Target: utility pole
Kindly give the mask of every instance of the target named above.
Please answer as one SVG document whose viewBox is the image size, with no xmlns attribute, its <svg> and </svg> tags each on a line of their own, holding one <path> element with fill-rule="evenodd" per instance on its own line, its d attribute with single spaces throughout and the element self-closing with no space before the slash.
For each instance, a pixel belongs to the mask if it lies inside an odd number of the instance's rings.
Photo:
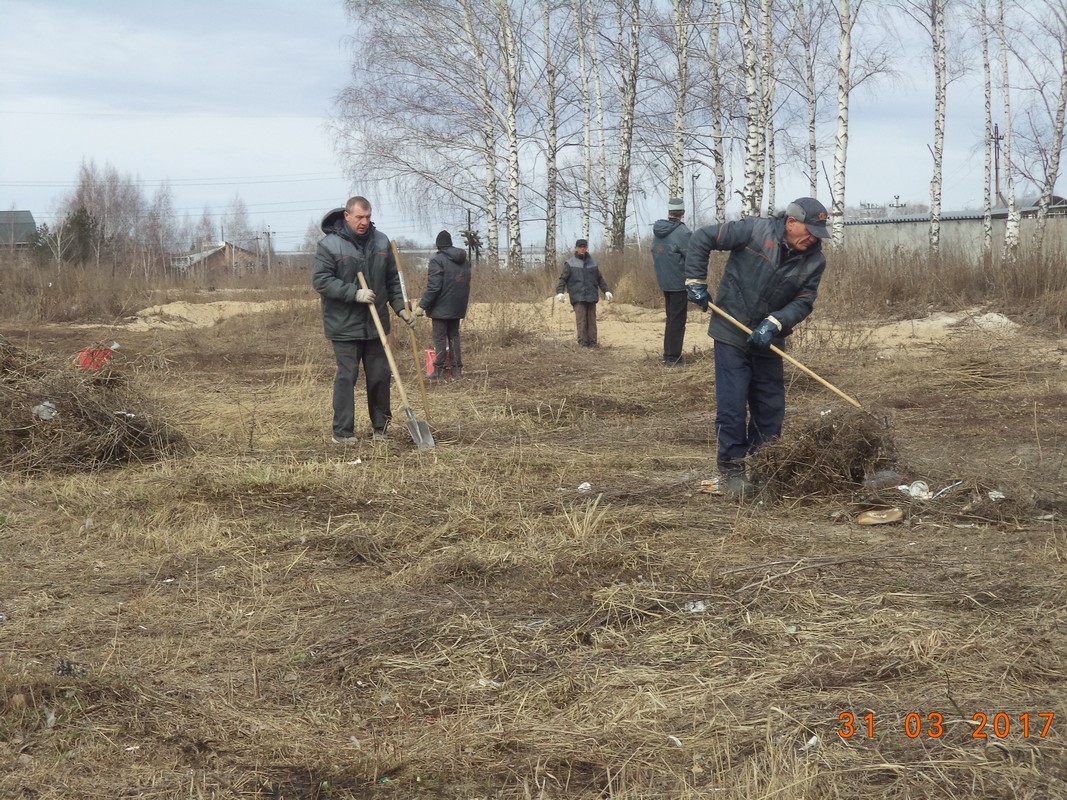
<svg viewBox="0 0 1067 800">
<path fill-rule="evenodd" d="M 268 225 L 264 234 L 266 238 L 266 252 L 267 272 L 271 273 L 271 233 Z"/>
</svg>

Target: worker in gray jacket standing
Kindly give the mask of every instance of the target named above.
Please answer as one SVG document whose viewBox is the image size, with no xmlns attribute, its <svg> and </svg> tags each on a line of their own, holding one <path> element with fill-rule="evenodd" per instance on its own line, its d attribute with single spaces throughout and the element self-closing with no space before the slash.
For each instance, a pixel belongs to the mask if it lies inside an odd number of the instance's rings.
<svg viewBox="0 0 1067 800">
<path fill-rule="evenodd" d="M 802 196 L 773 218 L 755 217 L 701 227 L 691 235 L 686 261 L 686 284 L 689 300 L 707 311 L 711 299 L 707 288 L 709 255 L 712 250 L 731 251 L 713 304 L 753 331 L 749 335 L 720 314 L 712 313 L 708 331 L 714 342 L 718 468 L 728 491 L 743 498 L 753 495 L 755 486 L 747 480 L 743 460 L 765 442 L 779 436 L 785 415 L 785 390 L 782 358 L 770 350 L 772 343 L 781 349 L 792 330 L 812 312 L 826 263 L 820 242 L 828 236 L 826 208 L 816 199 Z"/>
<path fill-rule="evenodd" d="M 690 230 L 682 221 L 684 214 L 684 203 L 682 198 L 670 197 L 667 206 L 668 218 L 655 221 L 653 228 L 652 259 L 658 283 L 664 295 L 666 316 L 662 362 L 664 366 L 673 367 L 681 365 L 681 361 L 688 307 L 685 283 L 685 260 L 690 237 Z"/>
<path fill-rule="evenodd" d="M 325 236 L 318 242 L 311 283 L 320 296 L 325 337 L 332 342 L 336 363 L 333 397 L 332 441 L 342 445 L 354 444 L 354 388 L 361 362 L 365 373 L 368 412 L 375 441 L 386 438 L 391 415 L 390 398 L 390 369 L 384 348 L 369 310 L 370 303 L 376 307 L 385 333 L 390 329 L 388 307 L 412 327 L 416 318 L 405 308 L 402 288 L 389 237 L 375 228 L 371 220 L 371 204 L 366 198 L 357 196 L 349 199 L 345 207 L 331 210 L 323 218 L 321 228 Z M 361 271 L 369 288 L 361 288 L 357 275 Z"/>
<path fill-rule="evenodd" d="M 471 267 L 465 251 L 454 246 L 450 233 L 443 229 L 436 237 L 437 252 L 429 261 L 426 290 L 414 312 L 415 317 L 425 315 L 432 319 L 432 332 L 435 351 L 434 371 L 429 380 L 441 381 L 446 377 L 446 366 L 450 364 L 451 377 L 457 379 L 462 377 L 463 363 L 459 321 L 465 317 L 469 302 Z"/>
<path fill-rule="evenodd" d="M 564 291 L 568 293 L 575 313 L 578 343 L 581 347 L 598 347 L 597 332 L 596 307 L 599 299 L 599 292 L 603 290 L 606 302 L 611 302 L 613 298 L 595 260 L 588 252 L 588 241 L 582 237 L 576 241 L 573 255 L 566 260 L 556 288 L 556 298 L 560 303 L 565 300 Z"/>
</svg>

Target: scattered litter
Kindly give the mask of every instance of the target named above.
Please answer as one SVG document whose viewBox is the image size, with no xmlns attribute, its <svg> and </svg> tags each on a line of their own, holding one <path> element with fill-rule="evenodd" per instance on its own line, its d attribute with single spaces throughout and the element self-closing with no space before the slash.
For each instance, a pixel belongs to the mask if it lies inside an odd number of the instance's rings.
<svg viewBox="0 0 1067 800">
<path fill-rule="evenodd" d="M 909 485 L 901 485 L 897 487 L 900 492 L 915 499 L 927 500 L 931 499 L 933 495 L 929 488 L 928 484 L 924 481 L 918 480 Z"/>
<path fill-rule="evenodd" d="M 362 750 L 362 746 L 360 740 L 355 736 L 350 736 L 350 744 L 357 750 Z"/>
<path fill-rule="evenodd" d="M 0 612 L 0 622 L 3 622 L 7 621 L 8 617 L 4 614 Z"/>
<path fill-rule="evenodd" d="M 874 510 L 861 513 L 857 518 L 857 523 L 863 525 L 872 525 L 892 523 L 900 521 L 903 517 L 902 509 L 896 508 L 882 510 Z"/>
<path fill-rule="evenodd" d="M 707 605 L 705 601 L 701 600 L 694 601 L 686 601 L 683 606 L 684 611 L 688 613 L 704 613 L 707 609 Z"/>
<path fill-rule="evenodd" d="M 944 487 L 933 495 L 931 499 L 936 499 L 952 489 L 959 486 L 964 482 L 961 480 L 955 482 Z"/>
<path fill-rule="evenodd" d="M 577 488 L 578 493 L 584 493 L 589 492 L 592 488 L 592 484 L 588 482 L 582 482 Z"/>
<path fill-rule="evenodd" d="M 43 401 L 31 409 L 31 413 L 33 417 L 46 421 L 51 420 L 56 417 L 58 413 L 56 407 L 52 401 Z"/>
<path fill-rule="evenodd" d="M 132 745 L 124 748 L 124 752 L 135 752 L 140 750 L 141 745 Z"/>
<path fill-rule="evenodd" d="M 349 465 L 360 465 L 363 463 L 361 458 L 357 458 L 354 460 L 346 462 Z"/>
<path fill-rule="evenodd" d="M 502 688 L 502 684 L 494 680 L 484 678 L 480 678 L 471 684 L 469 688 L 479 688 L 498 689 Z"/>
<path fill-rule="evenodd" d="M 701 481 L 699 492 L 711 494 L 721 494 L 722 492 L 721 484 L 719 475 L 712 478 Z"/>
<path fill-rule="evenodd" d="M 122 417 L 128 420 L 133 419 L 137 416 L 135 413 L 124 411 L 115 411 L 114 414 L 115 416 Z"/>
<path fill-rule="evenodd" d="M 44 712 L 44 723 L 46 728 L 50 729 L 55 726 L 57 719 L 55 712 L 51 709 L 45 707 Z"/>
<path fill-rule="evenodd" d="M 812 735 L 807 741 L 800 749 L 802 752 L 814 749 L 819 745 L 820 741 L 818 735 Z"/>
<path fill-rule="evenodd" d="M 680 739 L 672 735 L 668 735 L 667 738 L 670 743 L 677 747 L 682 747 L 682 743 Z"/>
<path fill-rule="evenodd" d="M 826 409 L 819 412 L 820 417 L 824 417 L 829 415 L 832 413 L 832 409 Z"/>
<path fill-rule="evenodd" d="M 100 370 L 111 361 L 113 352 L 119 349 L 119 344 L 113 341 L 109 346 L 92 348 L 79 351 L 77 355 L 77 363 L 80 368 L 91 370 Z"/>
<path fill-rule="evenodd" d="M 177 579 L 171 578 L 166 578 L 162 580 L 162 583 L 167 584 L 173 583 Z"/>
<path fill-rule="evenodd" d="M 799 626 L 795 624 L 787 625 L 786 632 L 791 635 L 796 635 L 799 631 Z"/>
<path fill-rule="evenodd" d="M 878 490 L 887 488 L 898 485 L 901 481 L 903 477 L 900 473 L 894 470 L 879 470 L 865 476 L 863 483 L 864 487 L 873 490 Z"/>
<path fill-rule="evenodd" d="M 987 495 L 991 501 L 996 502 L 1003 500 L 1006 498 L 1005 494 L 999 491 L 992 490 L 987 493 Z"/>
</svg>

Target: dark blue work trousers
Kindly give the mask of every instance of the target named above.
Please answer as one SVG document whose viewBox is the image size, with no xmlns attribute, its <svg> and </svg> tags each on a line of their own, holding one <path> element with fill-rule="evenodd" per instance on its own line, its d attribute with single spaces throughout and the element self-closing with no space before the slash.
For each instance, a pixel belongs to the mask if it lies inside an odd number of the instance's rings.
<svg viewBox="0 0 1067 800">
<path fill-rule="evenodd" d="M 386 429 L 391 418 L 390 397 L 390 368 L 382 342 L 378 339 L 352 341 L 332 341 L 336 364 L 336 369 L 333 393 L 333 418 L 332 429 L 334 437 L 354 437 L 354 390 L 361 362 L 364 369 L 366 381 L 368 414 L 373 428 L 380 431 Z"/>
<path fill-rule="evenodd" d="M 735 346 L 714 341 L 716 407 L 716 429 L 718 441 L 718 465 L 721 472 L 738 472 L 743 470 L 742 459 L 756 450 L 759 446 L 780 434 L 784 418 L 785 408 L 784 368 L 782 358 L 774 353 L 754 354 Z"/>
</svg>

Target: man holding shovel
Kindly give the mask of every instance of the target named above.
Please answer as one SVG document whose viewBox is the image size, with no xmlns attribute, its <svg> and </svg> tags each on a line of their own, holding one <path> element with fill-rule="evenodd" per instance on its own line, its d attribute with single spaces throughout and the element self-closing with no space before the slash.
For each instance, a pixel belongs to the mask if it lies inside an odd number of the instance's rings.
<svg viewBox="0 0 1067 800">
<path fill-rule="evenodd" d="M 325 235 L 318 244 L 311 282 L 320 296 L 325 336 L 332 344 L 336 361 L 333 397 L 332 442 L 344 445 L 355 443 L 354 388 L 362 362 L 367 388 L 367 404 L 374 440 L 385 440 L 391 417 L 390 392 L 390 365 L 370 311 L 371 304 L 377 309 L 385 336 L 389 331 L 389 318 L 386 311 L 389 306 L 411 327 L 416 319 L 405 307 L 402 288 L 389 237 L 375 228 L 371 220 L 371 204 L 366 198 L 357 196 L 349 199 L 345 207 L 331 210 L 322 218 L 321 229 Z M 359 272 L 366 278 L 367 288 L 361 288 L 358 277 Z"/>
<path fill-rule="evenodd" d="M 709 256 L 712 250 L 730 251 L 716 295 L 708 333 L 714 340 L 716 407 L 717 463 L 727 491 L 744 499 L 753 495 L 755 488 L 745 475 L 744 458 L 781 433 L 785 410 L 784 360 L 770 349 L 773 344 L 780 349 L 793 329 L 811 313 L 826 262 L 820 241 L 828 237 L 826 208 L 816 198 L 802 197 L 790 203 L 784 211 L 771 218 L 755 217 L 701 227 L 691 235 L 686 260 L 687 299 L 706 311 L 712 303 L 707 285 Z"/>
</svg>

